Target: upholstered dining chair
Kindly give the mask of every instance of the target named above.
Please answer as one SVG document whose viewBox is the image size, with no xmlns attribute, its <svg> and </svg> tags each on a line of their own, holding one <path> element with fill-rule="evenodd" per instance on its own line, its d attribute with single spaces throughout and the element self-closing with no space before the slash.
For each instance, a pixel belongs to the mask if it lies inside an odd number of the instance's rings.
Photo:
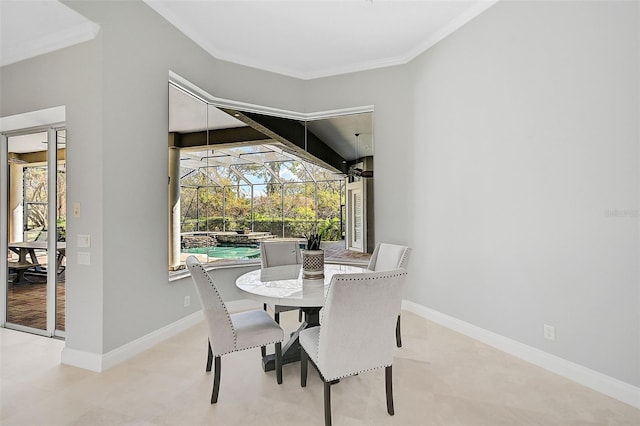
<svg viewBox="0 0 640 426">
<path fill-rule="evenodd" d="M 406 246 L 387 243 L 378 243 L 375 248 L 368 265 L 367 269 L 374 271 L 390 270 L 392 269 L 403 268 L 407 269 L 408 266 L 411 249 Z M 402 347 L 401 334 L 401 318 L 400 313 L 398 313 L 396 327 L 396 343 L 397 347 Z"/>
<path fill-rule="evenodd" d="M 331 425 L 331 400 L 330 393 L 331 385 L 343 378 L 370 370 L 385 367 L 385 375 L 387 410 L 390 415 L 394 415 L 392 384 L 392 366 L 395 347 L 393 332 L 402 297 L 402 289 L 406 274 L 405 268 L 378 272 L 368 272 L 356 274 L 337 274 L 332 278 L 321 313 L 320 326 L 302 330 L 298 336 L 301 347 L 301 386 L 306 387 L 309 358 L 314 363 L 324 382 L 324 407 L 325 425 Z"/>
<path fill-rule="evenodd" d="M 261 257 L 261 264 L 262 268 L 272 267 L 286 265 L 302 264 L 302 257 L 299 244 L 297 240 L 285 240 L 281 241 L 264 241 L 260 243 Z M 293 310 L 298 310 L 298 320 L 302 322 L 302 312 L 299 308 L 279 305 L 270 306 L 274 312 L 274 318 L 277 323 L 280 323 L 280 313 Z M 264 310 L 268 310 L 266 302 L 263 306 Z"/>
<path fill-rule="evenodd" d="M 214 381 L 211 399 L 212 404 L 217 402 L 220 384 L 221 364 L 221 356 L 229 353 L 257 347 L 261 347 L 264 352 L 267 344 L 275 344 L 277 384 L 282 384 L 282 358 L 281 343 L 284 338 L 284 333 L 281 327 L 265 312 L 261 310 L 256 310 L 231 314 L 230 315 L 213 280 L 195 256 L 189 256 L 186 260 L 187 267 L 191 274 L 203 310 L 209 338 L 206 371 L 211 371 L 212 362 L 215 358 L 214 373 Z"/>
</svg>

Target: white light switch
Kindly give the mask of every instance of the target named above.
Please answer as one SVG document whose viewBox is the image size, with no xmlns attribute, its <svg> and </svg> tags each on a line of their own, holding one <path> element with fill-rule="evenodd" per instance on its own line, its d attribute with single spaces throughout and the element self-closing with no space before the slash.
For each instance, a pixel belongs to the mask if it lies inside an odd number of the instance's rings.
<svg viewBox="0 0 640 426">
<path fill-rule="evenodd" d="M 81 215 L 80 204 L 79 202 L 75 202 L 74 205 L 73 213 L 74 217 L 79 218 Z"/>
<path fill-rule="evenodd" d="M 90 253 L 88 252 L 78 252 L 77 255 L 77 263 L 80 265 L 90 265 Z"/>
<path fill-rule="evenodd" d="M 90 235 L 86 234 L 78 234 L 77 239 L 77 247 L 80 248 L 90 248 L 91 245 L 90 240 Z"/>
</svg>

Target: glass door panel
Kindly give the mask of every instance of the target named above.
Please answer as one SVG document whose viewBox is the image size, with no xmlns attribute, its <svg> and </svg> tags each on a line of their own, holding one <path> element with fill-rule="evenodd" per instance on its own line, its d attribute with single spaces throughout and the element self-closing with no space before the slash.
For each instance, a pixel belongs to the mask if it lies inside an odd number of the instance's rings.
<svg viewBox="0 0 640 426">
<path fill-rule="evenodd" d="M 46 275 L 42 275 L 42 268 L 46 266 L 46 254 L 30 245 L 41 237 L 41 233 L 46 232 L 46 213 L 47 187 L 46 169 L 47 153 L 47 132 L 39 132 L 8 137 L 8 166 L 9 174 L 8 197 L 8 251 L 7 298 L 7 323 L 14 325 L 45 331 L 47 327 L 46 304 L 47 294 L 46 289 Z"/>
<path fill-rule="evenodd" d="M 56 329 L 64 330 L 64 280 L 58 280 L 58 271 L 64 270 L 64 248 L 57 250 L 57 242 L 64 236 L 64 203 L 58 203 L 64 199 L 66 183 L 64 177 L 64 158 L 58 163 L 58 151 L 56 147 L 64 135 L 64 131 L 49 130 L 11 136 L 7 137 L 7 229 L 6 316 L 6 326 L 46 335 L 53 335 Z M 49 144 L 49 140 L 58 141 L 55 145 Z M 54 164 L 53 170 L 49 170 L 49 164 Z M 56 248 L 52 254 L 49 247 Z M 57 223 L 63 224 L 58 228 Z"/>
</svg>

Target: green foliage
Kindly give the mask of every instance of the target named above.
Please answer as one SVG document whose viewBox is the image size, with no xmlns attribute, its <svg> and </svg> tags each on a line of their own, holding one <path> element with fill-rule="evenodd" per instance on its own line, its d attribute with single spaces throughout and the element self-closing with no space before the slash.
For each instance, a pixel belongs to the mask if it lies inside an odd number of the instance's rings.
<svg viewBox="0 0 640 426">
<path fill-rule="evenodd" d="M 336 218 L 327 219 L 318 222 L 318 229 L 320 234 L 324 240 L 329 241 L 337 241 L 342 238 L 342 234 L 340 230 L 340 219 L 336 217 Z"/>
<path fill-rule="evenodd" d="M 305 233 L 304 236 L 307 241 L 306 248 L 307 246 L 307 250 L 319 250 L 320 248 L 320 243 L 322 238 L 320 234 L 318 233 Z"/>
<path fill-rule="evenodd" d="M 59 217 L 57 220 L 57 227 L 56 229 L 57 241 L 66 241 L 66 218 L 64 217 Z"/>
<path fill-rule="evenodd" d="M 181 190 L 181 232 L 210 231 L 233 231 L 239 229 L 251 229 L 257 232 L 269 232 L 274 235 L 290 238 L 301 238 L 311 229 L 317 230 L 324 241 L 336 241 L 342 239 L 340 215 L 344 197 L 343 181 L 318 182 L 317 186 L 313 183 L 290 183 L 283 185 L 272 183 L 256 187 L 252 207 L 250 186 L 246 185 L 231 185 L 224 188 L 212 186 L 197 186 L 203 184 L 202 175 L 192 175 L 189 183 L 199 187 L 183 186 Z M 304 170 L 293 167 L 294 172 L 304 174 Z M 253 221 L 250 215 L 253 206 Z"/>
</svg>

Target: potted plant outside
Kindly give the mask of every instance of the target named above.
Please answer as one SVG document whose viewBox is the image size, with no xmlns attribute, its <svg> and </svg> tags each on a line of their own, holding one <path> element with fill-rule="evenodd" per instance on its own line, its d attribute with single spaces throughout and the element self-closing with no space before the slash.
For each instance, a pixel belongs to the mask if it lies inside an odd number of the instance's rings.
<svg viewBox="0 0 640 426">
<path fill-rule="evenodd" d="M 303 279 L 324 279 L 324 251 L 320 249 L 321 235 L 316 232 L 314 233 L 305 233 L 304 236 L 306 240 L 306 249 L 302 251 L 303 263 Z"/>
</svg>

